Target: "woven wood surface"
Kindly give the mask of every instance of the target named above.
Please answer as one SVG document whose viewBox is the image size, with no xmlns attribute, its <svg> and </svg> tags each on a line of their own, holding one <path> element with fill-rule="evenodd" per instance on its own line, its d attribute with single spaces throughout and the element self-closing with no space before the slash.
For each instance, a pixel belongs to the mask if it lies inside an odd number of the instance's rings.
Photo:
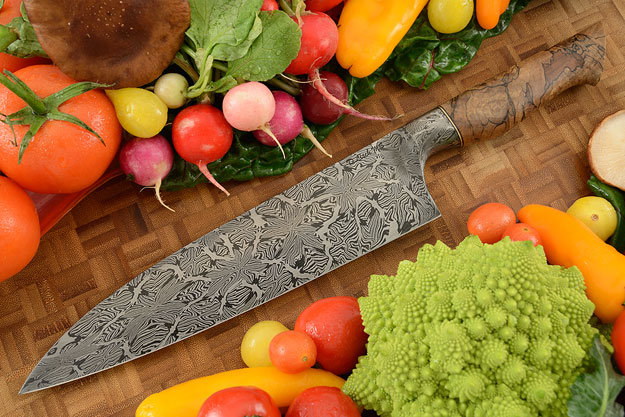
<svg viewBox="0 0 625 417">
<path fill-rule="evenodd" d="M 401 259 L 413 259 L 422 245 L 440 240 L 454 246 L 466 236 L 466 217 L 476 206 L 489 201 L 505 202 L 516 210 L 528 203 L 541 203 L 564 209 L 577 198 L 590 193 L 585 184 L 589 174 L 585 150 L 591 130 L 604 117 L 625 107 L 625 0 L 535 0 L 516 17 L 503 35 L 485 41 L 472 63 L 459 73 L 444 78 L 427 91 L 418 91 L 400 83 L 380 82 L 376 93 L 358 108 L 372 114 L 406 114 L 402 119 L 386 123 L 347 118 L 323 144 L 335 158 L 330 160 L 313 150 L 288 175 L 226 185 L 232 194 L 229 198 L 210 185 L 163 195 L 166 203 L 176 210 L 174 214 L 161 207 L 149 189 L 141 192 L 139 187 L 121 179 L 112 180 L 85 199 L 43 237 L 38 253 L 30 265 L 18 275 L 0 285 L 0 416 L 132 416 L 143 397 L 188 379 L 242 366 L 238 346 L 245 331 L 258 320 L 276 319 L 291 327 L 300 311 L 316 299 L 337 295 L 364 296 L 370 273 L 393 274 Z M 156 262 L 209 231 L 458 94 L 531 55 L 561 41 L 597 22 L 603 22 L 607 35 L 607 61 L 599 85 L 575 87 L 531 114 L 526 120 L 500 138 L 431 156 L 425 169 L 429 189 L 442 213 L 442 217 L 386 246 L 239 317 L 165 349 L 107 371 L 61 386 L 21 396 L 17 392 L 40 358 L 72 324 L 113 291 Z"/>
</svg>

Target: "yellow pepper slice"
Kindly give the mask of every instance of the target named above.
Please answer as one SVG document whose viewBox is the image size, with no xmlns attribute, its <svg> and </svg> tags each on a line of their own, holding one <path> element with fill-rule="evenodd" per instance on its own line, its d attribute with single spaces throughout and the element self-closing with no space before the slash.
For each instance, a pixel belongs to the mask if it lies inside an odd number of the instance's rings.
<svg viewBox="0 0 625 417">
<path fill-rule="evenodd" d="M 361 78 L 370 75 L 383 64 L 410 28 L 429 0 L 351 0 L 346 1 L 338 23 L 339 37 L 336 59 L 342 67 L 349 70 L 352 76 Z"/>
<path fill-rule="evenodd" d="M 204 401 L 212 394 L 223 389 L 238 386 L 254 386 L 263 390 L 271 396 L 279 407 L 287 407 L 299 393 L 306 389 L 318 386 L 329 386 L 341 388 L 345 380 L 327 371 L 314 368 L 295 374 L 287 374 L 279 371 L 274 367 L 256 367 L 254 368 L 241 368 L 191 380 L 174 386 L 149 396 L 140 404 L 136 411 L 136 417 L 196 417 Z"/>
</svg>

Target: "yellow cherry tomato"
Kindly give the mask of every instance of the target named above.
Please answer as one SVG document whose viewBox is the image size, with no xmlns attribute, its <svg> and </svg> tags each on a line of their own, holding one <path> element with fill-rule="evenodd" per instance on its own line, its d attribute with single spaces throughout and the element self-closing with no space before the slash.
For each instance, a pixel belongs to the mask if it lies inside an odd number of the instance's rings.
<svg viewBox="0 0 625 417">
<path fill-rule="evenodd" d="M 152 92 L 141 88 L 123 88 L 116 90 L 106 90 L 107 95 L 113 104 L 119 121 L 121 125 L 127 132 L 136 137 L 147 138 L 153 137 L 161 131 L 167 122 L 167 117 L 168 107 L 161 99 Z"/>
<path fill-rule="evenodd" d="M 618 219 L 616 211 L 609 201 L 601 197 L 593 196 L 583 197 L 575 201 L 566 212 L 580 220 L 585 224 L 600 238 L 605 241 L 615 232 Z"/>
<path fill-rule="evenodd" d="M 431 0 L 427 6 L 428 12 L 428 18 L 431 25 L 437 32 L 448 34 L 458 32 L 465 28 L 469 23 L 473 15 L 474 8 L 474 4 L 473 0 Z"/>
<path fill-rule="evenodd" d="M 244 362 L 248 367 L 253 367 L 270 366 L 272 365 L 269 355 L 269 345 L 274 336 L 289 329 L 281 323 L 276 321 L 269 320 L 265 321 L 261 321 L 255 324 L 247 331 L 242 340 L 241 345 L 241 355 Z"/>
</svg>

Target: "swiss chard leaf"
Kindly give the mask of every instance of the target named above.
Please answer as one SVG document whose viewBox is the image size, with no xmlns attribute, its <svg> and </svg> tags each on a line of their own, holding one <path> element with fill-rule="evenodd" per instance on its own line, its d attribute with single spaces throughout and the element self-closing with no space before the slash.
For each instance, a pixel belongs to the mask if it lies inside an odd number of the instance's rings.
<svg viewBox="0 0 625 417">
<path fill-rule="evenodd" d="M 246 55 L 230 63 L 226 75 L 251 81 L 266 81 L 283 72 L 297 55 L 300 49 L 301 29 L 287 14 L 281 11 L 260 12 L 260 18 L 262 22 L 262 33 L 255 39 Z"/>
<path fill-rule="evenodd" d="M 618 395 L 625 385 L 625 376 L 616 373 L 612 365 L 611 357 L 597 335 L 591 346 L 589 354 L 593 367 L 592 372 L 581 374 L 571 387 L 571 396 L 568 402 L 568 416 L 573 417 L 620 417 L 625 415 L 623 406 L 615 402 Z"/>
</svg>

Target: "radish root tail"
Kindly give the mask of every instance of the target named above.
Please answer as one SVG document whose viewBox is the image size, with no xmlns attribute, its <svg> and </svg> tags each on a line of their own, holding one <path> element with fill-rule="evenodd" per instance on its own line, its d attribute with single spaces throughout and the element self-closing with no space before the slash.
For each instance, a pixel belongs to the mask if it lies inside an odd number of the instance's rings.
<svg viewBox="0 0 625 417">
<path fill-rule="evenodd" d="M 202 162 L 203 161 L 199 161 L 197 164 L 198 167 L 202 173 L 211 183 L 228 196 L 231 194 L 222 186 L 222 185 L 217 182 L 207 168 L 207 164 Z"/>
<path fill-rule="evenodd" d="M 276 144 L 279 148 L 282 153 L 284 159 L 286 159 L 286 155 L 284 150 L 282 146 L 271 130 L 268 125 L 265 124 L 258 129 L 261 130 L 268 135 L 274 140 Z"/>
<path fill-rule="evenodd" d="M 161 205 L 172 212 L 176 212 L 174 210 L 165 204 L 161 197 L 160 192 L 161 182 L 162 184 L 161 179 L 158 179 L 155 184 L 152 188 L 154 188 L 157 199 Z"/>
<path fill-rule="evenodd" d="M 301 133 L 304 137 L 308 139 L 313 143 L 315 147 L 328 157 L 332 158 L 332 155 L 328 153 L 314 135 L 313 133 L 308 126 L 304 126 L 304 127 Z"/>
<path fill-rule="evenodd" d="M 334 104 L 346 110 L 345 113 L 361 118 L 369 120 L 388 121 L 394 120 L 394 118 L 383 116 L 370 115 L 362 113 L 332 95 L 325 87 L 320 76 L 319 69 L 315 68 L 309 73 L 309 77 L 312 81 L 315 88 L 322 96 Z"/>
</svg>

